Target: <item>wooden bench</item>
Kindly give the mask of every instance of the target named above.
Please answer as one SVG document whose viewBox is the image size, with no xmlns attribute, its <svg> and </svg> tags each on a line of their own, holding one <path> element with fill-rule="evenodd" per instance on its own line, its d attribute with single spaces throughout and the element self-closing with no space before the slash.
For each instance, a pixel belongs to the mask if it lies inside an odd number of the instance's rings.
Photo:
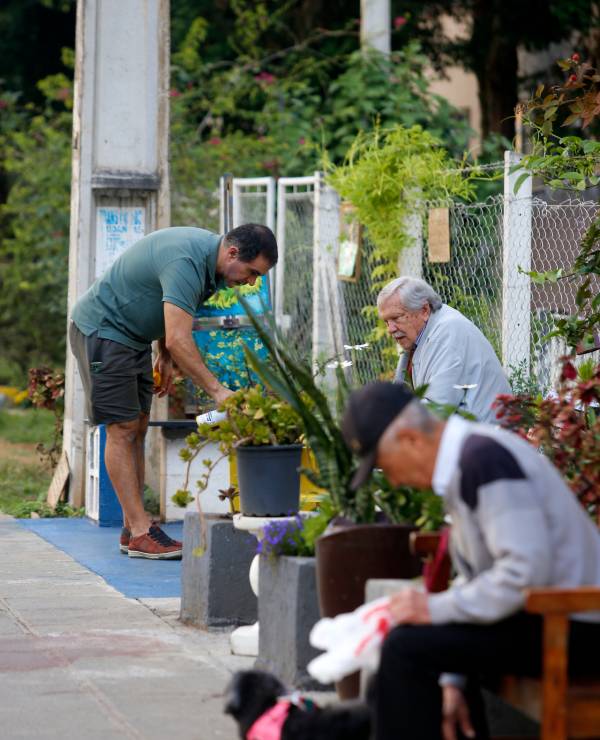
<svg viewBox="0 0 600 740">
<path fill-rule="evenodd" d="M 540 679 L 535 679 L 508 675 L 502 679 L 499 695 L 502 699 L 541 724 L 541 740 L 565 740 L 569 738 L 600 738 L 600 666 L 598 666 L 598 677 L 590 680 L 568 678 L 568 638 L 570 613 L 590 611 L 600 611 L 600 587 L 580 587 L 571 589 L 555 588 L 534 588 L 526 590 L 525 611 L 541 615 L 543 622 L 543 672 Z M 410 540 L 413 552 L 425 558 L 433 558 L 441 536 L 436 533 L 413 533 Z"/>
</svg>

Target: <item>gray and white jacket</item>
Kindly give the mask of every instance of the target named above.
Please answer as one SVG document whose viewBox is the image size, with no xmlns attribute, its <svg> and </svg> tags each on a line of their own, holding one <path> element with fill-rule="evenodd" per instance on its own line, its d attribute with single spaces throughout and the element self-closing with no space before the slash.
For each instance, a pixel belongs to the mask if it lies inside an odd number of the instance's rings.
<svg viewBox="0 0 600 740">
<path fill-rule="evenodd" d="M 458 311 L 445 305 L 430 315 L 413 355 L 412 372 L 414 388 L 427 385 L 425 398 L 438 404 L 464 408 L 480 421 L 494 423 L 495 415 L 492 405 L 497 395 L 510 393 L 510 387 L 501 365 L 491 344 L 477 327 Z M 399 360 L 394 381 L 399 383 L 405 381 L 406 369 L 409 353 L 404 351 Z M 466 391 L 454 386 L 474 386 Z"/>
<path fill-rule="evenodd" d="M 453 415 L 446 425 L 438 452 L 433 480 L 433 489 L 444 498 L 446 509 L 452 520 L 450 551 L 453 563 L 460 576 L 447 591 L 429 596 L 429 609 L 433 623 L 492 623 L 514 614 L 524 607 L 524 590 L 529 587 L 576 587 L 582 585 L 600 586 L 600 533 L 553 465 L 530 444 L 512 433 L 489 425 L 476 424 Z M 572 616 L 590 621 L 600 621 L 600 612 Z"/>
</svg>

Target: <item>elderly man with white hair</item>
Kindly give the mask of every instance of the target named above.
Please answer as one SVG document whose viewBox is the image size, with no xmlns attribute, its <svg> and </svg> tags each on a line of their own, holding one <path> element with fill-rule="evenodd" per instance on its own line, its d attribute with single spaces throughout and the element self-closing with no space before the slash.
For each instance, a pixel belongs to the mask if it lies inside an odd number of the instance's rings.
<svg viewBox="0 0 600 740">
<path fill-rule="evenodd" d="M 491 344 L 477 327 L 458 311 L 443 303 L 440 297 L 428 283 L 418 278 L 403 276 L 392 281 L 380 291 L 377 301 L 379 316 L 385 322 L 388 332 L 404 350 L 396 371 L 395 382 L 406 382 L 411 388 L 427 387 L 424 399 L 440 404 L 459 407 L 473 414 L 479 421 L 490 422 L 496 421 L 492 405 L 497 395 L 510 393 L 510 386 Z"/>
</svg>

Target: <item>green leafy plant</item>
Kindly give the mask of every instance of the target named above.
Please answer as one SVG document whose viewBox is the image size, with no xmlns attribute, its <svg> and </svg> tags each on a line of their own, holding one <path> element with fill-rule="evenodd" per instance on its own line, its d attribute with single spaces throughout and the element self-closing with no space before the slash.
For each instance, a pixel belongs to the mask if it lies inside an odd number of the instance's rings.
<svg viewBox="0 0 600 740">
<path fill-rule="evenodd" d="M 44 105 L 40 107 L 23 103 L 18 96 L 0 92 L 0 173 L 7 191 L 0 204 L 0 330 L 2 336 L 2 353 L 5 360 L 18 367 L 23 380 L 29 366 L 45 364 L 60 367 L 64 363 L 67 279 L 68 275 L 69 203 L 71 168 L 72 115 L 71 111 L 72 83 L 63 75 L 54 75 L 41 81 L 38 86 L 44 97 Z M 71 63 L 66 49 L 63 53 L 63 63 Z"/>
<path fill-rule="evenodd" d="M 568 77 L 563 83 L 546 89 L 540 84 L 531 99 L 519 108 L 531 133 L 532 150 L 513 170 L 522 171 L 515 184 L 515 193 L 531 174 L 539 175 L 552 188 L 581 192 L 600 183 L 598 168 L 600 161 L 600 142 L 573 135 L 559 135 L 557 129 L 579 123 L 584 130 L 600 115 L 600 74 L 588 63 L 581 63 L 578 53 L 570 58 L 558 61 L 559 67 Z M 564 339 L 571 351 L 588 351 L 596 346 L 596 333 L 600 320 L 600 293 L 592 277 L 600 275 L 600 214 L 597 214 L 582 239 L 579 255 L 569 270 L 532 271 L 527 273 L 537 284 L 553 283 L 566 280 L 577 285 L 575 297 L 576 314 L 555 319 L 555 328 L 546 338 L 557 336 Z"/>
<path fill-rule="evenodd" d="M 85 507 L 74 508 L 65 502 L 59 501 L 54 509 L 46 502 L 46 494 L 42 493 L 36 501 L 24 501 L 13 508 L 12 515 L 17 518 L 51 518 L 55 517 L 70 518 L 78 518 L 85 516 Z"/>
<path fill-rule="evenodd" d="M 398 124 L 385 129 L 377 124 L 372 131 L 358 133 L 340 166 L 326 161 L 328 182 L 354 207 L 357 220 L 366 227 L 368 237 L 374 247 L 369 251 L 370 275 L 373 290 L 377 291 L 397 275 L 399 253 L 414 244 L 415 219 L 421 219 L 424 213 L 424 200 L 447 200 L 451 197 L 471 198 L 475 191 L 470 179 L 458 170 L 440 140 L 418 125 L 407 127 Z M 390 367 L 398 359 L 393 343 L 382 325 L 377 323 L 377 307 L 371 306 L 363 309 L 373 326 L 369 341 L 380 342 L 386 347 L 385 356 Z"/>
<path fill-rule="evenodd" d="M 206 540 L 205 523 L 202 512 L 199 496 L 208 486 L 212 472 L 222 459 L 230 456 L 240 446 L 290 445 L 302 443 L 304 437 L 302 424 L 299 416 L 291 406 L 259 385 L 246 389 L 241 389 L 228 398 L 220 407 L 228 416 L 215 424 L 206 423 L 198 426 L 198 431 L 186 436 L 186 445 L 179 453 L 186 466 L 184 486 L 172 496 L 172 502 L 183 507 L 195 500 L 189 489 L 190 466 L 208 444 L 217 443 L 222 456 L 215 459 L 206 458 L 202 461 L 205 471 L 196 483 L 197 491 L 196 500 L 201 519 L 201 545 L 197 554 L 202 554 Z M 221 492 L 222 498 L 229 500 L 232 514 L 238 492 L 230 489 Z"/>
<path fill-rule="evenodd" d="M 534 397 L 541 396 L 539 384 L 538 380 L 525 360 L 521 360 L 517 365 L 511 365 L 509 369 L 509 384 L 514 395 L 517 396 L 529 395 Z"/>
<path fill-rule="evenodd" d="M 245 296 L 254 295 L 260 292 L 262 284 L 262 278 L 258 277 L 254 285 L 244 285 L 233 288 L 226 287 L 219 290 L 205 302 L 206 304 L 215 308 L 222 309 L 229 308 L 237 303 L 237 289 L 240 294 Z"/>
</svg>

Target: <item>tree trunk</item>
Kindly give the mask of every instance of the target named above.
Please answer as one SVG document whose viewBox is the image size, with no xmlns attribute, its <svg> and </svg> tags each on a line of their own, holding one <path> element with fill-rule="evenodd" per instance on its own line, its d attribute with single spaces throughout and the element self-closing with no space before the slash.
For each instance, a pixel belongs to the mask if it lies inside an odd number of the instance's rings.
<svg viewBox="0 0 600 740">
<path fill-rule="evenodd" d="M 514 116 L 514 109 L 518 99 L 518 70 L 517 47 L 513 34 L 508 33 L 504 25 L 511 22 L 499 0 L 478 0 L 474 3 L 473 14 L 473 31 L 471 41 L 473 60 L 473 68 L 478 80 L 481 109 L 482 138 L 487 137 L 491 133 L 499 133 L 511 141 L 515 135 Z"/>
</svg>

